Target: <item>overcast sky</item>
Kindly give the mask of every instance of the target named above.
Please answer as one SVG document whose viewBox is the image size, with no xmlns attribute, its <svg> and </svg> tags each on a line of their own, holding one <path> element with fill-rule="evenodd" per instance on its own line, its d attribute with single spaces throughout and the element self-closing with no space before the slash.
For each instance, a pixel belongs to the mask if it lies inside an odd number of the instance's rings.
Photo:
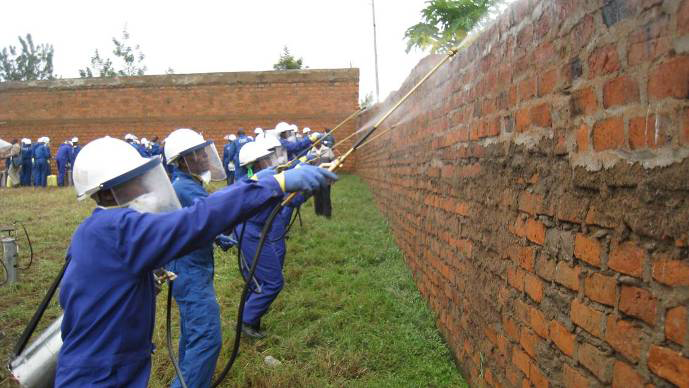
<svg viewBox="0 0 689 388">
<path fill-rule="evenodd" d="M 78 77 L 78 70 L 86 66 L 95 49 L 112 57 L 112 37 L 119 37 L 126 24 L 133 43 L 138 43 L 146 56 L 147 74 L 162 74 L 170 66 L 177 74 L 191 73 L 271 70 L 285 44 L 312 69 L 358 67 L 360 71 L 360 96 L 375 91 L 371 0 L 345 0 L 179 1 L 121 0 L 114 2 L 99 3 L 92 1 L 41 1 L 27 3 L 15 1 L 3 3 L 2 11 L 5 16 L 0 24 L 0 47 L 18 44 L 17 36 L 31 33 L 35 43 L 52 43 L 55 50 L 54 66 L 56 74 L 65 78 Z M 375 0 L 379 64 L 380 100 L 399 87 L 410 71 L 425 54 L 417 50 L 406 54 L 403 36 L 405 29 L 420 21 L 425 0 Z"/>
</svg>

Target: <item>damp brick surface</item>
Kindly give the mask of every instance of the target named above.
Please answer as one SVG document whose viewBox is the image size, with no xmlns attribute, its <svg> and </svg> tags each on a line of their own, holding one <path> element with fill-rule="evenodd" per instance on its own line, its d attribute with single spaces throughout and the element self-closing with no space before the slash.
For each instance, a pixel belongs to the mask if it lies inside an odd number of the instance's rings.
<svg viewBox="0 0 689 388">
<path fill-rule="evenodd" d="M 655 387 L 689 386 L 689 51 L 689 0 L 518 0 L 454 59 L 436 73 L 378 129 L 391 131 L 359 149 L 356 170 L 371 186 L 378 207 L 385 215 L 419 288 L 436 315 L 437 324 L 471 385 L 505 387 Z M 364 127 L 376 121 L 443 57 L 435 55 L 424 58 L 397 92 L 368 111 L 359 122 Z"/>
</svg>

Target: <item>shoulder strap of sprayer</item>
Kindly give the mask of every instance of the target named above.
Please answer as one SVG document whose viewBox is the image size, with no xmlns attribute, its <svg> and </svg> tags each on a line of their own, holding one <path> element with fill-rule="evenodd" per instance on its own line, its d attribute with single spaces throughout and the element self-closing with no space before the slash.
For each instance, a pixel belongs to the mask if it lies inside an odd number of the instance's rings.
<svg viewBox="0 0 689 388">
<path fill-rule="evenodd" d="M 24 349 L 35 330 L 46 309 L 60 284 L 67 267 L 70 261 L 71 257 L 69 254 L 65 257 L 65 262 L 60 272 L 51 285 L 41 303 L 21 335 L 14 348 L 13 353 L 10 359 L 13 359 L 21 353 Z"/>
</svg>

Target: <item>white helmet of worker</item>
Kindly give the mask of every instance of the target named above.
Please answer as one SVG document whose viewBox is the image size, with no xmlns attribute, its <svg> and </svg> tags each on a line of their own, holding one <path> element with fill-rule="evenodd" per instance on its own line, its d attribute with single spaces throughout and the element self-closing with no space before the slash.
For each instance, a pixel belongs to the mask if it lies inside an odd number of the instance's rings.
<svg viewBox="0 0 689 388">
<path fill-rule="evenodd" d="M 228 137 L 229 141 L 235 141 L 237 139 L 236 135 L 232 134 L 231 133 Z"/>
<path fill-rule="evenodd" d="M 277 165 L 277 159 L 275 153 L 266 148 L 266 144 L 262 141 L 254 142 L 248 143 L 241 148 L 239 155 L 240 166 L 245 167 L 248 171 L 248 177 L 252 176 L 259 171 L 272 166 Z"/>
<path fill-rule="evenodd" d="M 280 138 L 285 139 L 289 141 L 295 141 L 296 137 L 294 133 L 293 134 L 294 129 L 295 128 L 291 125 L 285 122 L 281 122 L 277 124 L 275 128 L 275 132 L 277 133 Z"/>
<path fill-rule="evenodd" d="M 50 143 L 50 138 L 48 137 L 43 137 L 42 140 L 43 138 L 43 143 L 47 145 L 48 144 Z"/>
<path fill-rule="evenodd" d="M 264 132 L 264 130 L 262 128 L 258 127 L 256 129 L 255 127 L 254 133 L 258 135 L 259 134 L 263 134 Z"/>
<path fill-rule="evenodd" d="M 79 141 L 78 137 L 73 137 L 71 140 L 72 143 L 75 144 L 73 143 L 78 143 Z"/>
<path fill-rule="evenodd" d="M 308 127 L 304 127 L 303 130 L 302 130 L 304 134 L 309 134 L 307 133 L 311 132 L 311 129 Z"/>
<path fill-rule="evenodd" d="M 277 164 L 283 164 L 288 162 L 288 153 L 282 145 L 279 140 L 276 136 L 268 133 L 262 141 L 262 142 L 267 149 L 275 153 Z"/>
<path fill-rule="evenodd" d="M 141 157 L 138 152 L 123 140 L 104 136 L 85 145 L 76 158 L 73 171 L 74 185 L 79 201 L 91 196 L 102 208 L 121 207 L 129 207 L 137 211 L 157 213 L 175 210 L 181 207 L 173 188 L 159 158 L 153 158 L 149 159 Z"/>
<path fill-rule="evenodd" d="M 290 130 L 291 128 L 290 124 L 289 124 L 285 122 L 280 122 L 275 126 L 274 131 L 279 134 Z"/>
<path fill-rule="evenodd" d="M 226 180 L 226 175 L 222 163 L 215 146 L 212 140 L 206 141 L 200 134 L 190 129 L 184 128 L 173 131 L 165 140 L 165 156 L 168 163 L 177 166 L 193 175 L 197 177 L 205 183 L 212 181 Z"/>
</svg>

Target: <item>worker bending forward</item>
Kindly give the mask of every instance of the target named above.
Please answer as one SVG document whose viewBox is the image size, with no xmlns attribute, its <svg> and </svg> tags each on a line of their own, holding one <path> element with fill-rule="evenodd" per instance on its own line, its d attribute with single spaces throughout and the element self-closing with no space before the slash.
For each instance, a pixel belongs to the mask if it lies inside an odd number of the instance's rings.
<svg viewBox="0 0 689 388">
<path fill-rule="evenodd" d="M 173 294 L 179 308 L 180 317 L 179 364 L 183 376 L 189 387 L 210 387 L 218 356 L 222 345 L 220 313 L 213 284 L 214 268 L 213 245 L 209 243 L 169 263 L 166 268 L 178 275 L 174 283 Z M 225 175 L 222 163 L 212 141 L 205 141 L 203 136 L 190 129 L 178 129 L 171 133 L 165 140 L 166 161 L 174 166 L 172 185 L 182 206 L 189 207 L 199 200 L 208 197 L 208 193 L 203 186 L 211 181 L 225 180 Z M 214 240 L 225 251 L 233 245 L 228 236 L 220 235 Z M 181 387 L 180 381 L 176 378 L 170 386 Z"/>
<path fill-rule="evenodd" d="M 80 200 L 91 196 L 99 206 L 75 231 L 68 251 L 69 261 L 61 286 L 59 301 L 65 312 L 61 328 L 63 344 L 59 352 L 55 386 L 62 387 L 115 386 L 120 387 L 146 387 L 151 367 L 152 338 L 155 314 L 155 297 L 153 271 L 175 259 L 207 246 L 222 232 L 270 207 L 275 206 L 287 191 L 311 191 L 335 178 L 330 172 L 315 167 L 299 175 L 290 171 L 253 181 L 245 181 L 198 200 L 183 210 L 158 158 L 146 159 L 124 141 L 106 137 L 94 141 L 85 146 L 76 159 L 74 169 L 75 189 Z"/>
<path fill-rule="evenodd" d="M 259 289 L 255 289 L 249 293 L 244 306 L 242 332 L 246 335 L 253 338 L 262 338 L 266 335 L 261 329 L 261 318 L 268 310 L 273 301 L 277 298 L 284 285 L 283 268 L 286 250 L 285 233 L 290 221 L 294 207 L 301 205 L 305 200 L 305 196 L 299 195 L 282 209 L 277 216 L 267 237 L 256 268 L 255 277 Z M 240 160 L 243 166 L 255 174 L 260 174 L 264 169 L 277 165 L 287 160 L 280 160 L 279 156 L 282 152 L 280 140 L 273 138 L 274 144 L 269 139 L 265 142 L 255 142 L 245 145 L 240 152 Z M 242 269 L 246 278 L 256 253 L 263 227 L 268 216 L 272 209 L 264 209 L 242 224 L 237 226 L 235 230 L 235 237 L 240 240 L 241 252 L 247 264 Z M 298 172 L 301 168 L 288 171 Z M 253 286 L 255 281 L 251 280 Z"/>
</svg>

